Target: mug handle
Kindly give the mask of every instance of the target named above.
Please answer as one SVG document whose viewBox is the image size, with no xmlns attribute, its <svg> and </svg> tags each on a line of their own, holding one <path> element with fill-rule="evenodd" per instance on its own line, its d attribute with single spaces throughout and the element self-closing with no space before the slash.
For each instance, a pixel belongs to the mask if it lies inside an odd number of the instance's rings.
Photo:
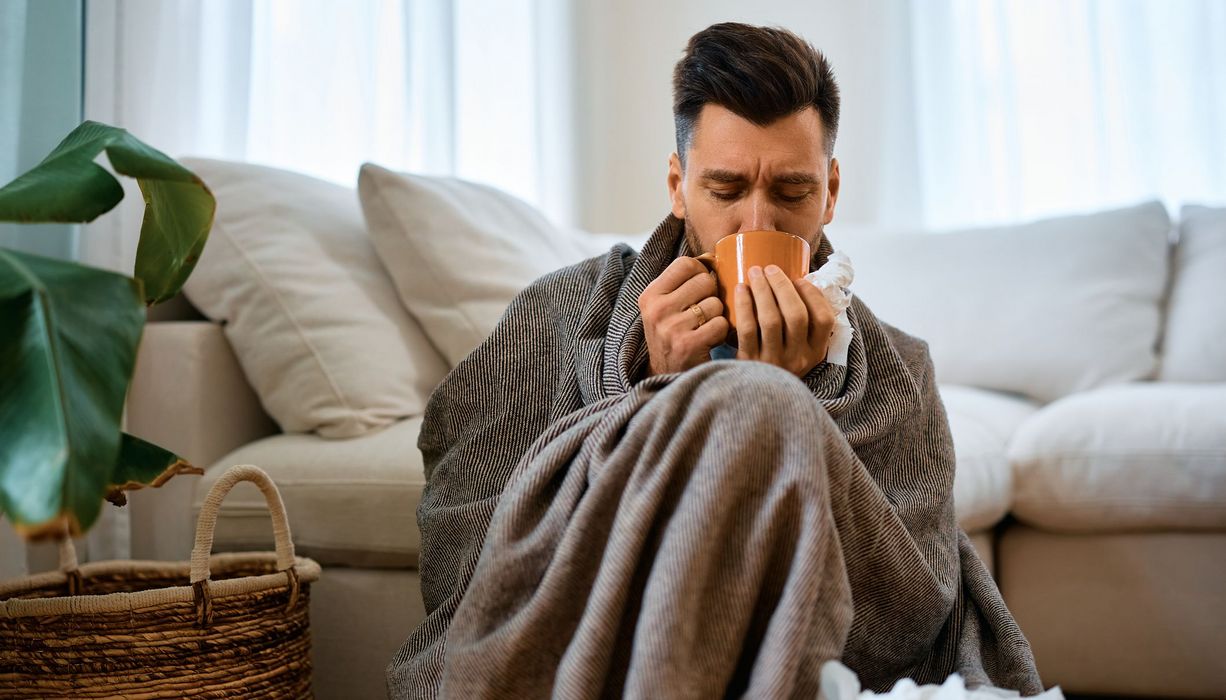
<svg viewBox="0 0 1226 700">
<path fill-rule="evenodd" d="M 714 276 L 715 273 L 716 257 L 714 253 L 704 253 L 694 258 L 704 265 Z"/>
</svg>

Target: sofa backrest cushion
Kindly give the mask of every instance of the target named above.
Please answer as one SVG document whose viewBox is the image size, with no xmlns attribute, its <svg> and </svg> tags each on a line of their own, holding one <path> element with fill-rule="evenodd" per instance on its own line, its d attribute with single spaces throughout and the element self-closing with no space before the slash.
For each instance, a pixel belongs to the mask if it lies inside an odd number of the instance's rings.
<svg viewBox="0 0 1226 700">
<path fill-rule="evenodd" d="M 355 190 L 287 171 L 246 164 L 191 158 L 183 162 L 205 180 L 218 200 L 215 223 L 199 264 L 183 290 L 191 302 L 210 319 L 224 323 L 225 332 L 248 379 L 270 416 L 287 432 L 315 432 L 325 437 L 354 437 L 424 411 L 426 398 L 448 368 L 401 303 L 367 236 Z"/>
<path fill-rule="evenodd" d="M 1085 389 L 1152 376 L 1156 369 L 1160 319 L 1167 269 L 1169 218 L 1161 203 L 1155 202 L 1087 215 L 1062 217 L 1020 225 L 937 234 L 848 232 L 841 236 L 836 226 L 829 228 L 832 244 L 848 253 L 857 272 L 852 289 L 884 320 L 929 342 L 938 381 L 1017 393 L 1045 402 Z"/>
<path fill-rule="evenodd" d="M 452 366 L 464 359 L 491 331 L 514 296 L 539 276 L 608 250 L 618 237 L 557 228 L 533 207 L 498 189 L 457 179 L 397 173 L 369 163 L 361 169 L 358 188 L 370 236 L 405 305 Z"/>
<path fill-rule="evenodd" d="M 1226 209 L 1189 205 L 1181 209 L 1179 234 L 1174 257 L 1174 272 L 1166 319 L 1160 377 L 1169 381 L 1226 381 Z"/>
</svg>

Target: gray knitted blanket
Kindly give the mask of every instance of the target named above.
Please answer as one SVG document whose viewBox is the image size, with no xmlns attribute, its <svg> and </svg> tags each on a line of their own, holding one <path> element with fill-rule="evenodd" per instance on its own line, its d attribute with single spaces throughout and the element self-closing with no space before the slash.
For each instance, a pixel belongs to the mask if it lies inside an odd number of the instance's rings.
<svg viewBox="0 0 1226 700">
<path fill-rule="evenodd" d="M 1032 694 L 1042 691 L 1028 644 L 1006 608 L 990 575 L 957 525 L 951 496 L 955 455 L 925 344 L 879 321 L 857 297 L 847 312 L 855 331 L 846 367 L 822 363 L 802 380 L 761 362 L 714 361 L 684 373 L 644 378 L 647 354 L 636 298 L 684 247 L 680 222 L 670 216 L 637 255 L 627 247 L 546 276 L 518 295 L 491 336 L 449 375 L 431 397 L 419 442 L 429 480 L 417 515 L 422 532 L 421 577 L 427 616 L 388 667 L 392 697 L 520 698 L 689 697 L 817 698 L 820 664 L 840 658 L 872 689 L 883 690 L 901 677 L 936 683 L 957 670 L 973 685 L 988 683 Z M 832 250 L 824 238 L 815 253 L 820 266 Z"/>
</svg>

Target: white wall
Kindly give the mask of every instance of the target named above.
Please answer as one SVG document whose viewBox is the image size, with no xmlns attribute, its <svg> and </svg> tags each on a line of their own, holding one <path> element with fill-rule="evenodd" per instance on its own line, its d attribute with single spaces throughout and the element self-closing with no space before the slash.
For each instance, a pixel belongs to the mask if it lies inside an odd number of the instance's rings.
<svg viewBox="0 0 1226 700">
<path fill-rule="evenodd" d="M 918 209 L 917 170 L 912 120 L 895 118 L 911 105 L 909 6 L 901 1 L 881 0 L 839 1 L 723 0 L 623 0 L 581 3 L 575 14 L 577 129 L 576 195 L 579 224 L 590 230 L 631 232 L 652 229 L 669 212 L 665 181 L 668 155 L 675 149 L 671 105 L 671 74 L 690 36 L 708 25 L 725 20 L 787 27 L 810 41 L 830 59 L 842 92 L 842 113 L 835 155 L 839 160 L 843 181 L 835 223 L 906 224 Z"/>
</svg>

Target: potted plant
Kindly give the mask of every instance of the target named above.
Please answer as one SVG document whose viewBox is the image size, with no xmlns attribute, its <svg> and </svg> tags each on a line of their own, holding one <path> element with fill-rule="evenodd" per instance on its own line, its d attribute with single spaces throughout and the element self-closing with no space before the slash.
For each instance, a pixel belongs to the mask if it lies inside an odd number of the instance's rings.
<svg viewBox="0 0 1226 700">
<path fill-rule="evenodd" d="M 124 196 L 118 181 L 93 161 L 104 150 L 116 172 L 137 179 L 146 205 L 132 277 L 0 248 L 0 510 L 26 537 L 59 537 L 60 570 L 0 582 L 0 697 L 158 696 L 259 694 L 280 697 L 311 697 L 309 591 L 320 574 L 319 564 L 295 554 L 287 516 L 275 485 L 257 466 L 237 465 L 226 471 L 209 492 L 201 509 L 190 562 L 94 562 L 78 567 L 69 534 L 80 534 L 96 521 L 104 497 L 122 506 L 124 489 L 159 485 L 177 473 L 202 473 L 174 454 L 121 431 L 122 412 L 144 323 L 146 307 L 172 298 L 189 277 L 205 245 L 216 206 L 213 195 L 197 175 L 118 128 L 86 121 L 66 137 L 41 163 L 0 190 L 0 220 L 24 222 L 86 222 L 113 208 Z M 252 481 L 262 490 L 273 521 L 275 552 L 210 553 L 221 499 L 239 481 Z"/>
<path fill-rule="evenodd" d="M 216 200 L 201 179 L 169 157 L 143 143 L 124 130 L 88 120 L 75 129 L 38 165 L 0 189 L 0 222 L 88 222 L 113 208 L 125 195 L 118 181 L 94 160 L 104 150 L 114 171 L 137 179 L 146 204 L 133 276 L 0 248 L 0 512 L 27 539 L 80 535 L 96 521 L 104 498 L 122 506 L 126 489 L 160 485 L 177 473 L 202 473 L 178 456 L 121 431 L 122 413 L 145 320 L 145 308 L 172 298 L 189 277 L 204 246 L 213 220 Z"/>
</svg>

